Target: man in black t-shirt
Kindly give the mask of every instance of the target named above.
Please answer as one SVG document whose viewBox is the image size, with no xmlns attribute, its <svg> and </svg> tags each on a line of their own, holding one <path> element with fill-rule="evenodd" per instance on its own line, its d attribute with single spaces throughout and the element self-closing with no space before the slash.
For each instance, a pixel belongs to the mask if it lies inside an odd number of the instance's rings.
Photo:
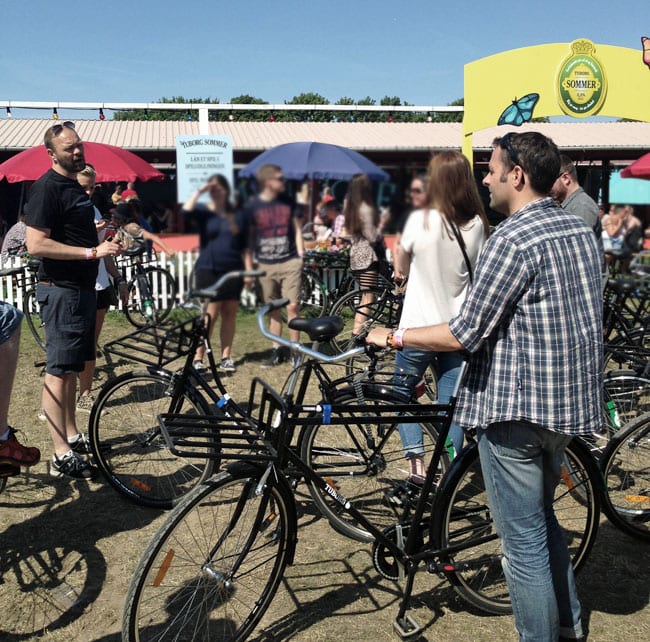
<svg viewBox="0 0 650 642">
<path fill-rule="evenodd" d="M 99 259 L 119 254 L 120 246 L 109 239 L 98 245 L 93 206 L 88 196 L 77 181 L 77 174 L 85 165 L 83 144 L 70 121 L 48 127 L 44 137 L 44 142 L 53 167 L 32 186 L 26 208 L 26 242 L 29 253 L 42 258 L 38 276 L 37 299 L 40 305 L 46 336 L 46 370 L 42 400 L 42 406 L 54 445 L 54 453 L 51 469 L 53 475 L 85 480 L 93 476 L 93 469 L 81 455 L 90 453 L 87 438 L 78 432 L 75 417 L 76 383 L 78 373 L 83 371 L 85 362 L 94 358 L 94 327 L 96 311 L 95 283 Z"/>
<path fill-rule="evenodd" d="M 299 314 L 301 276 L 303 265 L 302 259 L 304 251 L 302 232 L 302 212 L 285 194 L 285 180 L 280 167 L 272 164 L 260 166 L 256 176 L 259 193 L 245 205 L 245 209 L 251 232 L 251 245 L 254 249 L 255 258 L 260 267 L 266 274 L 260 280 L 265 302 L 284 297 L 288 298 L 287 317 L 289 322 Z M 282 329 L 281 310 L 275 310 L 270 313 L 269 330 L 276 335 L 281 335 Z M 271 367 L 279 364 L 283 360 L 278 345 L 274 345 L 272 355 L 261 367 Z M 289 329 L 289 338 L 295 342 L 299 341 L 299 331 Z"/>
</svg>

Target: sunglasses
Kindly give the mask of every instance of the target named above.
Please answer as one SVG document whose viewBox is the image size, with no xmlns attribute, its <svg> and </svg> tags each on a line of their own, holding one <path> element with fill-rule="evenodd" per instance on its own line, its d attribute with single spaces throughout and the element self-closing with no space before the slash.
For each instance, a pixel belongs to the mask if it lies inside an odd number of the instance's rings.
<svg viewBox="0 0 650 642">
<path fill-rule="evenodd" d="M 512 138 L 513 134 L 509 132 L 499 139 L 498 146 L 506 151 L 513 165 L 517 165 L 521 166 L 517 152 L 514 149 L 512 145 Z"/>
<path fill-rule="evenodd" d="M 58 123 L 54 125 L 52 125 L 50 129 L 54 136 L 58 136 L 62 132 L 63 128 L 75 129 L 75 124 L 71 121 L 65 121 L 61 124 Z"/>
</svg>

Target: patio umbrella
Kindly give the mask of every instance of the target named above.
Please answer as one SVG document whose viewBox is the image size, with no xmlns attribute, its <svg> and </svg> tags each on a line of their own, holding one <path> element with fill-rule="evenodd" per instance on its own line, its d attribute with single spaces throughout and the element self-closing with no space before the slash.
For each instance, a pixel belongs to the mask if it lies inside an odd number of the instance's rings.
<svg viewBox="0 0 650 642">
<path fill-rule="evenodd" d="M 627 167 L 621 171 L 621 177 L 626 178 L 637 178 L 650 180 L 650 153 L 649 153 L 642 156 Z"/>
<path fill-rule="evenodd" d="M 93 142 L 84 141 L 84 147 L 86 161 L 94 166 L 97 172 L 97 182 L 133 181 L 138 180 L 145 182 L 152 180 L 161 182 L 164 178 L 164 174 L 156 169 L 147 162 L 135 154 L 119 147 Z M 53 165 L 44 145 L 40 145 L 21 152 L 0 164 L 0 179 L 6 178 L 8 182 L 34 181 L 41 177 Z"/>
<path fill-rule="evenodd" d="M 248 164 L 239 172 L 239 176 L 248 177 L 254 176 L 259 167 L 266 164 L 274 164 L 280 166 L 285 177 L 295 180 L 312 179 L 318 180 L 331 179 L 346 180 L 359 173 L 367 174 L 371 180 L 385 181 L 390 179 L 389 175 L 375 164 L 359 153 L 348 148 L 336 145 L 316 142 L 294 142 L 280 145 L 267 150 L 261 154 Z"/>
</svg>

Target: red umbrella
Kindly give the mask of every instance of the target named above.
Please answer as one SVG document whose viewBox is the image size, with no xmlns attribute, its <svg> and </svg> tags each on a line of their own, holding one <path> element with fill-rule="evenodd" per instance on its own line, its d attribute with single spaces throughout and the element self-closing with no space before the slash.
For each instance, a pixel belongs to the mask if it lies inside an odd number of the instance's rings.
<svg viewBox="0 0 650 642">
<path fill-rule="evenodd" d="M 621 171 L 621 177 L 626 178 L 633 178 L 646 179 L 650 180 L 650 152 L 641 157 Z"/>
<path fill-rule="evenodd" d="M 160 181 L 164 180 L 164 174 L 135 154 L 119 147 L 93 142 L 84 141 L 84 147 L 86 161 L 94 166 L 97 172 L 97 182 L 134 181 Z M 52 165 L 51 157 L 47 153 L 45 146 L 41 145 L 21 152 L 0 164 L 0 179 L 6 178 L 8 182 L 34 181 L 41 177 Z"/>
</svg>

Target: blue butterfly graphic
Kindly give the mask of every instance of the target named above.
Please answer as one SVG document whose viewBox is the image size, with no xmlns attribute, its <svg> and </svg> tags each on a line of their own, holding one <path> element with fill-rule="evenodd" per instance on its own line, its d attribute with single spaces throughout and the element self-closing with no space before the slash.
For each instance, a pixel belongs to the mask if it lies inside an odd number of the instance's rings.
<svg viewBox="0 0 650 642">
<path fill-rule="evenodd" d="M 518 126 L 531 120 L 534 108 L 538 101 L 540 96 L 536 93 L 531 93 L 524 96 L 518 100 L 516 99 L 503 111 L 498 120 L 498 125 L 503 125 L 505 124 Z"/>
</svg>

